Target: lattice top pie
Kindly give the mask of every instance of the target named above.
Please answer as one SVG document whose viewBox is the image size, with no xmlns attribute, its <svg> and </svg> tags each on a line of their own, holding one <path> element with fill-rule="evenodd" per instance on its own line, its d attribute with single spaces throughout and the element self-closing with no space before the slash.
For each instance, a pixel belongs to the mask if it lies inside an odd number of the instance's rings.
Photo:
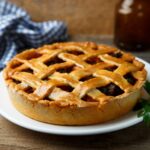
<svg viewBox="0 0 150 150">
<path fill-rule="evenodd" d="M 140 91 L 146 79 L 146 72 L 144 68 L 144 64 L 139 61 L 132 55 L 119 50 L 115 48 L 104 45 L 100 45 L 90 42 L 77 43 L 75 42 L 69 42 L 67 43 L 58 43 L 51 45 L 46 45 L 40 48 L 25 51 L 15 56 L 8 64 L 4 72 L 4 77 L 11 96 L 17 109 L 30 117 L 41 121 L 58 124 L 65 124 L 69 125 L 74 124 L 81 124 L 79 125 L 103 122 L 115 118 L 129 111 L 136 103 L 140 96 Z M 44 113 L 50 113 L 49 116 L 54 115 L 50 118 L 44 118 Z M 106 109 L 114 109 L 115 114 L 113 115 L 112 111 Z M 41 109 L 42 115 L 37 113 L 39 113 L 38 109 Z M 96 118 L 91 116 L 92 113 L 92 116 L 97 114 Z M 16 101 L 18 97 L 22 99 Z M 52 117 L 58 118 L 51 120 Z M 32 105 L 37 105 L 37 108 Z M 31 106 L 33 112 L 31 112 Z M 28 111 L 24 109 L 30 109 Z M 130 101 L 126 99 L 131 99 Z M 122 111 L 121 109 L 126 109 Z M 46 110 L 49 112 L 44 112 Z M 109 107 L 111 108 L 104 108 Z"/>
</svg>

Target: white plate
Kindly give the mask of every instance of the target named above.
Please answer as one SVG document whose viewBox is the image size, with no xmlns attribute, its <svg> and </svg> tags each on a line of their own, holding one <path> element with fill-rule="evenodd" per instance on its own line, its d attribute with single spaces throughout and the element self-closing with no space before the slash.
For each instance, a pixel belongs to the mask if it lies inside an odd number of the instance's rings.
<svg viewBox="0 0 150 150">
<path fill-rule="evenodd" d="M 119 130 L 125 128 L 129 127 L 138 123 L 142 121 L 142 118 L 137 118 L 137 113 L 135 112 L 131 112 L 127 114 L 127 115 L 113 121 L 106 123 L 96 125 L 80 126 L 65 126 L 53 125 L 36 121 L 25 116 L 17 111 L 13 106 L 10 100 L 5 86 L 4 81 L 2 77 L 2 72 L 0 75 L 0 91 L 1 95 L 0 102 L 0 114 L 8 120 L 22 127 L 36 131 L 46 133 L 64 135 L 84 135 L 99 134 L 106 133 Z M 140 59 L 141 61 L 145 63 L 147 71 L 148 71 L 148 79 L 150 79 L 150 64 Z"/>
</svg>

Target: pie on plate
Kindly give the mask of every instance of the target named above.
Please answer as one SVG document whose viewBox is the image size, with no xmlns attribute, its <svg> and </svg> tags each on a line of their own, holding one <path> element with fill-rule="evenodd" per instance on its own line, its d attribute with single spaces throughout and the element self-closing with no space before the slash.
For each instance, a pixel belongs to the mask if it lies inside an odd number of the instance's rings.
<svg viewBox="0 0 150 150">
<path fill-rule="evenodd" d="M 13 104 L 17 110 L 29 117 L 42 122 L 61 125 L 83 125 L 103 123 L 104 122 L 115 119 L 130 112 L 141 97 L 141 90 L 146 80 L 147 73 L 144 67 L 144 64 L 135 58 L 132 54 L 126 53 L 116 48 L 91 42 L 67 42 L 65 43 L 57 43 L 50 45 L 46 45 L 37 49 L 33 49 L 27 50 L 17 55 L 9 62 L 4 70 L 3 74 L 8 91 Z"/>
</svg>

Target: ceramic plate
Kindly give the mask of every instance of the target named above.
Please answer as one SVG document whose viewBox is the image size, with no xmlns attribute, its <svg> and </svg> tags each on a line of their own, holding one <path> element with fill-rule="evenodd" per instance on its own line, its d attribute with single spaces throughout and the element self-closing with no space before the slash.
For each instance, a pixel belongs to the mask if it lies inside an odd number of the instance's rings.
<svg viewBox="0 0 150 150">
<path fill-rule="evenodd" d="M 10 99 L 9 98 L 4 82 L 2 75 L 2 73 L 0 73 L 0 91 L 1 95 L 0 102 L 0 113 L 3 117 L 17 125 L 32 130 L 45 133 L 63 135 L 84 135 L 99 134 L 106 133 L 119 130 L 122 129 L 132 126 L 142 121 L 142 118 L 137 118 L 137 113 L 135 112 L 131 112 L 124 116 L 116 120 L 101 124 L 84 126 L 65 126 L 53 125 L 36 121 L 25 116 L 17 111 L 13 106 Z M 148 78 L 150 81 L 150 64 L 140 59 L 146 66 L 146 68 L 148 72 Z"/>
</svg>

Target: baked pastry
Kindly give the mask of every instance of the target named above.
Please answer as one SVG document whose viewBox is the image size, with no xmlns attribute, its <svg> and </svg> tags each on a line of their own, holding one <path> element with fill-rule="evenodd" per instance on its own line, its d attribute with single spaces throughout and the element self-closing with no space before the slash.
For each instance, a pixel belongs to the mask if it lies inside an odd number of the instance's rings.
<svg viewBox="0 0 150 150">
<path fill-rule="evenodd" d="M 68 42 L 66 43 L 58 43 L 50 45 L 46 45 L 40 48 L 25 51 L 15 56 L 8 64 L 4 71 L 4 76 L 11 99 L 16 109 L 27 116 L 36 120 L 53 124 L 66 125 L 83 125 L 101 123 L 117 118 L 132 110 L 139 99 L 141 94 L 141 89 L 146 79 L 146 71 L 144 68 L 144 64 L 139 61 L 132 55 L 119 50 L 115 48 L 104 45 L 100 45 L 90 42 L 85 42 L 81 43 L 75 42 Z"/>
</svg>

